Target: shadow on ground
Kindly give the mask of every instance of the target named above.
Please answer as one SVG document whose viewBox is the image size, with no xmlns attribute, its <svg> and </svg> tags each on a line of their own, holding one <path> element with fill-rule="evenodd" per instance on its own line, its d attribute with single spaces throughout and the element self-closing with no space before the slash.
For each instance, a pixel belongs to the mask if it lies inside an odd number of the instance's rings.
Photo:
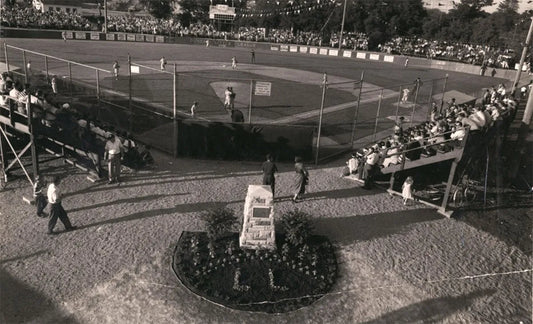
<svg viewBox="0 0 533 324">
<path fill-rule="evenodd" d="M 433 209 L 420 209 L 418 210 L 410 210 L 398 212 L 393 212 L 369 215 L 361 216 L 353 216 L 338 218 L 330 218 L 318 219 L 314 221 L 314 225 L 318 234 L 325 235 L 331 238 L 335 238 L 336 243 L 345 244 L 349 244 L 358 241 L 364 241 L 399 233 L 412 224 L 442 219 Z"/>
<path fill-rule="evenodd" d="M 486 289 L 473 292 L 469 294 L 454 297 L 450 296 L 436 298 L 430 299 L 404 307 L 386 314 L 374 320 L 364 322 L 364 324 L 372 324 L 407 323 L 432 323 L 441 322 L 454 313 L 466 309 L 472 305 L 476 299 L 494 294 L 497 291 L 490 289 Z"/>
</svg>

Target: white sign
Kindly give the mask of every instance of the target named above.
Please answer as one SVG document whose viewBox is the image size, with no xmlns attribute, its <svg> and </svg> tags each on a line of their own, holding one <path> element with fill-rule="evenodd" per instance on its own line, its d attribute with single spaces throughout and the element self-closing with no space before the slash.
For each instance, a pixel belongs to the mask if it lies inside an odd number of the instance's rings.
<svg viewBox="0 0 533 324">
<path fill-rule="evenodd" d="M 241 248 L 260 249 L 275 249 L 275 236 L 273 204 L 273 195 L 270 186 L 262 185 L 249 185 L 247 195 L 245 201 L 243 227 L 239 240 Z"/>
<path fill-rule="evenodd" d="M 288 52 L 288 47 L 289 49 L 288 45 L 280 45 L 280 51 L 287 52 Z"/>
<path fill-rule="evenodd" d="M 366 59 L 366 53 L 362 52 L 357 52 L 356 57 L 356 58 L 361 59 Z"/>
<path fill-rule="evenodd" d="M 290 52 L 298 52 L 298 47 L 296 46 L 290 46 Z"/>
<path fill-rule="evenodd" d="M 336 49 L 330 49 L 329 51 L 329 55 L 332 56 L 338 56 L 338 50 Z"/>
<path fill-rule="evenodd" d="M 99 40 L 100 38 L 100 34 L 97 32 L 91 32 L 90 35 L 90 39 L 93 40 Z"/>
<path fill-rule="evenodd" d="M 271 94 L 271 82 L 262 82 L 258 81 L 254 83 L 254 94 L 258 96 L 270 96 Z"/>
<path fill-rule="evenodd" d="M 135 65 L 131 65 L 131 73 L 135 73 L 139 74 L 140 72 L 140 67 Z"/>
<path fill-rule="evenodd" d="M 348 57 L 349 59 L 352 55 L 352 51 L 344 51 L 343 53 L 343 57 Z"/>
<path fill-rule="evenodd" d="M 318 48 L 314 47 L 310 47 L 309 52 L 311 54 L 318 54 Z"/>
<path fill-rule="evenodd" d="M 384 60 L 385 62 L 389 62 L 393 63 L 394 61 L 394 56 L 386 55 L 384 56 Z"/>
<path fill-rule="evenodd" d="M 379 60 L 379 54 L 370 54 L 370 60 Z"/>
<path fill-rule="evenodd" d="M 211 19 L 232 20 L 234 19 L 236 15 L 235 11 L 235 7 L 230 7 L 227 5 L 219 4 L 215 5 L 215 6 L 211 5 L 209 11 L 209 18 Z"/>
<path fill-rule="evenodd" d="M 300 46 L 299 48 L 299 52 L 302 53 L 307 53 L 308 49 L 308 47 L 306 46 Z"/>
<path fill-rule="evenodd" d="M 115 40 L 115 34 L 109 33 L 107 34 L 106 35 L 106 40 Z"/>
<path fill-rule="evenodd" d="M 270 49 L 274 51 L 278 51 L 279 49 L 279 47 L 277 46 L 271 46 Z"/>
<path fill-rule="evenodd" d="M 320 55 L 328 55 L 328 49 L 326 48 L 320 48 Z"/>
<path fill-rule="evenodd" d="M 75 32 L 75 35 L 76 39 L 86 39 L 86 33 L 84 32 Z"/>
</svg>

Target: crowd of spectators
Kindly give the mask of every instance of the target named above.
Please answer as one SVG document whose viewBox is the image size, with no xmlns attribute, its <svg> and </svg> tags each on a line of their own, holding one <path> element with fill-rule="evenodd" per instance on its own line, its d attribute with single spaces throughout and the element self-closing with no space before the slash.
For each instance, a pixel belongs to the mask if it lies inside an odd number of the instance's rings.
<svg viewBox="0 0 533 324">
<path fill-rule="evenodd" d="M 484 64 L 489 67 L 503 68 L 507 69 L 514 68 L 515 58 L 513 50 L 496 48 L 488 46 L 465 44 L 442 41 L 432 41 L 421 38 L 417 38 L 397 37 L 384 44 L 379 46 L 380 51 L 392 54 L 399 54 L 403 55 L 425 57 L 431 59 L 436 59 L 457 61 L 465 63 L 480 65 Z"/>
<path fill-rule="evenodd" d="M 507 92 L 504 86 L 500 85 L 487 90 L 479 104 L 468 104 L 458 105 L 453 98 L 443 109 L 439 109 L 438 105 L 433 104 L 430 119 L 423 123 L 404 129 L 402 116 L 399 118 L 394 128 L 394 134 L 353 154 L 351 159 L 347 162 L 348 168 L 347 173 L 356 174 L 358 178 L 365 181 L 365 187 L 369 187 L 373 178 L 381 169 L 407 161 L 411 161 L 438 154 L 449 152 L 462 145 L 468 128 L 469 137 L 475 142 L 483 139 L 490 138 L 489 133 L 500 136 L 514 116 L 517 103 Z M 467 153 L 476 155 L 472 150 Z M 472 147 L 476 147 L 475 143 Z"/>
<path fill-rule="evenodd" d="M 50 11 L 42 12 L 31 7 L 23 7 L 16 5 L 10 7 L 4 6 L 0 12 L 0 22 L 1 26 L 6 27 L 31 28 L 47 29 L 74 30 L 91 30 L 94 28 L 89 20 L 76 13 L 69 13 L 62 11 Z"/>
<path fill-rule="evenodd" d="M 104 142 L 112 135 L 116 135 L 123 143 L 124 149 L 124 165 L 134 169 L 142 168 L 150 165 L 154 162 L 149 150 L 151 148 L 134 141 L 128 133 L 118 130 L 76 110 L 59 95 L 48 89 L 33 87 L 29 84 L 23 84 L 14 78 L 10 73 L 5 72 L 0 75 L 0 114 L 10 118 L 13 125 L 17 122 L 26 124 L 28 112 L 27 105 L 29 99 L 32 115 L 32 123 L 37 137 L 48 136 L 70 145 L 84 152 L 93 162 L 98 172 L 100 172 L 100 161 L 103 154 Z"/>
<path fill-rule="evenodd" d="M 108 16 L 108 31 L 115 32 L 141 33 L 179 37 L 189 36 L 231 40 L 322 46 L 339 47 L 339 33 L 333 33 L 326 38 L 319 32 L 294 31 L 286 29 L 269 29 L 253 27 L 239 27 L 234 32 L 219 31 L 212 25 L 199 23 L 183 26 L 179 21 L 172 18 L 168 19 L 159 19 L 149 16 L 138 16 L 127 14 L 120 16 Z M 454 43 L 442 41 L 433 41 L 420 38 L 397 37 L 384 44 L 378 46 L 379 50 L 386 53 L 425 57 L 431 59 L 450 60 L 493 68 L 514 68 L 515 56 L 511 50 L 495 48 L 488 46 Z M 16 5 L 12 7 L 3 7 L 1 13 L 1 25 L 8 27 L 81 30 L 103 30 L 103 26 L 93 23 L 76 13 L 59 11 L 47 11 L 43 13 L 30 7 L 20 7 Z M 344 33 L 341 47 L 346 49 L 361 50 L 368 50 L 368 37 L 363 33 Z"/>
</svg>

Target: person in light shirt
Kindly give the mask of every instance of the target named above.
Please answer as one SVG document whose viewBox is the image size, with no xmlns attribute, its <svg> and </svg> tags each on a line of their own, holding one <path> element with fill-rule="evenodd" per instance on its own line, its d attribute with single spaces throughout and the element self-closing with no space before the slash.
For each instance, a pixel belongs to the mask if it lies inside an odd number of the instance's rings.
<svg viewBox="0 0 533 324">
<path fill-rule="evenodd" d="M 122 144 L 120 140 L 114 135 L 110 134 L 106 143 L 105 148 L 105 154 L 104 159 L 108 160 L 108 164 L 109 184 L 115 183 L 120 181 L 121 156 L 124 149 Z"/>
<path fill-rule="evenodd" d="M 66 231 L 71 231 L 76 229 L 78 227 L 72 225 L 61 203 L 62 196 L 60 191 L 58 187 L 60 180 L 59 176 L 55 176 L 52 181 L 48 187 L 47 192 L 48 203 L 51 205 L 50 214 L 50 218 L 48 224 L 48 235 L 54 235 L 58 233 L 53 231 L 58 219 L 62 221 Z"/>
</svg>

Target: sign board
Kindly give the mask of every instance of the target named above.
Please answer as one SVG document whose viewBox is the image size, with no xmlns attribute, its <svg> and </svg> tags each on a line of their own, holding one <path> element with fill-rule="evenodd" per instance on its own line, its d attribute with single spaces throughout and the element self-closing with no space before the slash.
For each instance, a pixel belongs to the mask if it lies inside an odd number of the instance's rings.
<svg viewBox="0 0 533 324">
<path fill-rule="evenodd" d="M 366 53 L 362 52 L 357 52 L 356 57 L 356 58 L 361 59 L 366 59 Z"/>
<path fill-rule="evenodd" d="M 209 19 L 222 20 L 234 20 L 234 19 L 236 15 L 235 11 L 235 7 L 230 7 L 227 5 L 218 4 L 216 5 L 211 5 L 209 11 Z"/>
<path fill-rule="evenodd" d="M 329 51 L 329 55 L 332 56 L 338 56 L 339 53 L 337 49 L 330 49 Z"/>
<path fill-rule="evenodd" d="M 308 49 L 308 47 L 306 46 L 300 46 L 299 48 L 299 52 L 302 53 L 307 53 Z"/>
<path fill-rule="evenodd" d="M 91 32 L 90 35 L 90 39 L 93 40 L 99 40 L 100 38 L 100 34 L 97 32 Z"/>
<path fill-rule="evenodd" d="M 84 32 L 75 32 L 75 38 L 78 39 L 86 39 L 86 33 Z"/>
<path fill-rule="evenodd" d="M 127 41 L 135 41 L 135 34 L 127 34 Z"/>
<path fill-rule="evenodd" d="M 125 41 L 126 39 L 126 35 L 122 33 L 121 34 L 117 34 L 117 40 L 121 41 Z"/>
<path fill-rule="evenodd" d="M 298 52 L 298 46 L 290 46 L 290 52 Z"/>
<path fill-rule="evenodd" d="M 247 195 L 245 201 L 243 227 L 239 240 L 241 248 L 258 249 L 275 249 L 275 236 L 273 202 L 273 197 L 270 186 L 262 185 L 249 185 Z"/>
<path fill-rule="evenodd" d="M 256 81 L 258 82 L 254 82 L 254 94 L 258 96 L 271 96 L 271 82 L 264 82 Z"/>
<path fill-rule="evenodd" d="M 351 58 L 352 54 L 352 51 L 343 51 L 343 57 L 346 57 Z"/>
<path fill-rule="evenodd" d="M 328 55 L 328 49 L 326 48 L 320 48 L 320 55 Z"/>
<path fill-rule="evenodd" d="M 394 61 L 394 56 L 389 55 L 385 55 L 384 57 L 384 61 L 386 62 L 390 62 L 393 63 Z"/>
<path fill-rule="evenodd" d="M 379 54 L 370 54 L 370 60 L 379 60 Z"/>
<path fill-rule="evenodd" d="M 287 45 L 280 45 L 280 51 L 284 52 L 288 52 L 289 46 Z"/>
<path fill-rule="evenodd" d="M 156 42 L 160 43 L 164 43 L 165 39 L 164 41 L 164 36 L 156 36 L 155 39 Z"/>
<path fill-rule="evenodd" d="M 66 38 L 69 39 L 73 39 L 74 37 L 74 33 L 70 31 L 67 31 L 66 34 Z"/>
<path fill-rule="evenodd" d="M 115 39 L 115 35 L 117 34 L 109 33 L 107 34 L 106 35 L 106 40 L 112 40 L 114 41 Z"/>
<path fill-rule="evenodd" d="M 146 42 L 154 42 L 155 38 L 154 35 L 145 35 L 145 38 Z"/>
<path fill-rule="evenodd" d="M 140 67 L 135 65 L 131 65 L 131 73 L 138 73 L 136 74 L 140 73 Z"/>
<path fill-rule="evenodd" d="M 314 47 L 310 47 L 309 49 L 309 53 L 312 54 L 318 54 L 318 48 Z"/>
<path fill-rule="evenodd" d="M 271 46 L 270 49 L 274 51 L 278 51 L 279 49 L 279 47 L 277 46 Z"/>
<path fill-rule="evenodd" d="M 135 34 L 135 41 L 139 41 L 144 42 L 144 35 L 142 34 Z"/>
</svg>

